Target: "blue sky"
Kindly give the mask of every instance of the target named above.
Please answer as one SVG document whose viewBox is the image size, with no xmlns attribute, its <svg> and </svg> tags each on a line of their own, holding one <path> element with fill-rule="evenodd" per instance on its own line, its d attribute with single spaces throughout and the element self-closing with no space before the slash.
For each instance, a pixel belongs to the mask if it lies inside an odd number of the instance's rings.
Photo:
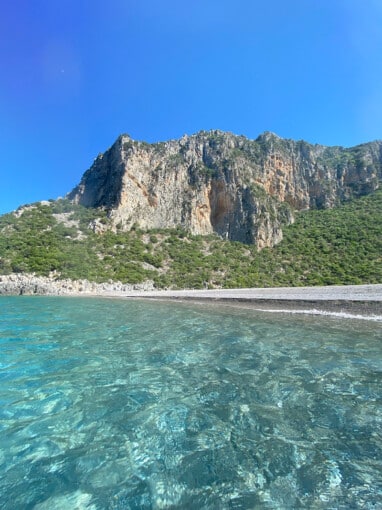
<svg viewBox="0 0 382 510">
<path fill-rule="evenodd" d="M 0 213 L 7 212 L 25 203 L 62 196 L 75 186 L 98 153 L 107 149 L 120 133 L 129 133 L 133 138 L 152 142 L 194 133 L 202 129 L 221 129 L 255 138 L 263 131 L 270 130 L 283 137 L 330 145 L 350 146 L 382 137 L 382 2 L 378 0 L 196 0 L 189 2 L 178 0 L 14 0 L 2 3 L 0 25 Z"/>
</svg>

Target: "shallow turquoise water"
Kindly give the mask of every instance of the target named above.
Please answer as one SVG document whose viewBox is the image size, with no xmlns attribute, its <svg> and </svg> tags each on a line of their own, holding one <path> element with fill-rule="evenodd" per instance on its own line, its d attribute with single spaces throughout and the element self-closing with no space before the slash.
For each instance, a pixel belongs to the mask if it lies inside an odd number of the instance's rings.
<svg viewBox="0 0 382 510">
<path fill-rule="evenodd" d="M 0 308 L 0 508 L 5 510 L 30 509 L 110 509 L 209 508 L 214 509 L 291 508 L 382 509 L 382 324 L 322 317 L 280 315 L 196 305 L 121 300 L 30 297 L 1 298 Z"/>
</svg>

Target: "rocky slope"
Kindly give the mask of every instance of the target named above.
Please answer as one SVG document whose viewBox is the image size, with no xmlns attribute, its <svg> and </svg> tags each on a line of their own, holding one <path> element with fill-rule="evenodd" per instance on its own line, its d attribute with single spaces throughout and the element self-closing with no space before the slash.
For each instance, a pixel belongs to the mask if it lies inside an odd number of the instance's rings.
<svg viewBox="0 0 382 510">
<path fill-rule="evenodd" d="M 277 244 L 282 238 L 282 225 L 293 222 L 295 211 L 312 208 L 329 208 L 350 197 L 367 194 L 377 189 L 382 178 L 382 141 L 377 141 L 347 149 L 340 147 L 330 147 L 283 139 L 272 133 L 265 133 L 254 140 L 220 131 L 203 131 L 191 136 L 185 136 L 178 140 L 152 144 L 132 140 L 128 135 L 121 135 L 110 149 L 99 155 L 92 166 L 84 175 L 80 183 L 68 196 L 74 202 L 90 207 L 101 207 L 107 210 L 114 226 L 127 231 L 135 225 L 142 229 L 183 227 L 193 234 L 208 234 L 214 232 L 227 239 L 256 244 L 259 249 Z"/>
</svg>

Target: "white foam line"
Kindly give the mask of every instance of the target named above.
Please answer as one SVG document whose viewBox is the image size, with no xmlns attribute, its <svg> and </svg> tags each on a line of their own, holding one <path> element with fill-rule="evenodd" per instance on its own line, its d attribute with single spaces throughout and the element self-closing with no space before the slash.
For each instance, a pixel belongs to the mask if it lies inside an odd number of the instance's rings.
<svg viewBox="0 0 382 510">
<path fill-rule="evenodd" d="M 382 322 L 382 315 L 368 315 L 352 314 L 344 312 L 336 312 L 324 311 L 315 309 L 307 310 L 275 309 L 271 309 L 257 308 L 258 311 L 262 311 L 272 313 L 279 313 L 300 314 L 317 315 L 330 316 L 348 319 L 368 320 L 369 321 Z"/>
</svg>

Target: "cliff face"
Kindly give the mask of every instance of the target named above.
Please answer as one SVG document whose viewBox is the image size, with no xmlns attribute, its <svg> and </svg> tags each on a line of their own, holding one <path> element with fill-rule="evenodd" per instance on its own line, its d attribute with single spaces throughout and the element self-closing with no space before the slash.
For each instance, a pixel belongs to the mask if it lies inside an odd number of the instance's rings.
<svg viewBox="0 0 382 510">
<path fill-rule="evenodd" d="M 134 225 L 143 229 L 183 227 L 195 235 L 215 232 L 227 239 L 257 244 L 259 248 L 276 245 L 282 238 L 282 225 L 293 221 L 293 211 L 311 208 L 329 208 L 350 197 L 369 193 L 376 189 L 382 179 L 382 141 L 374 142 L 347 149 L 340 147 L 328 147 L 283 139 L 271 133 L 265 133 L 255 140 L 219 131 L 209 131 L 162 143 L 150 144 L 134 141 L 127 135 L 121 135 L 110 149 L 98 156 L 91 168 L 85 173 L 79 185 L 69 194 L 69 198 L 85 206 L 107 208 L 115 226 L 128 230 Z"/>
</svg>

